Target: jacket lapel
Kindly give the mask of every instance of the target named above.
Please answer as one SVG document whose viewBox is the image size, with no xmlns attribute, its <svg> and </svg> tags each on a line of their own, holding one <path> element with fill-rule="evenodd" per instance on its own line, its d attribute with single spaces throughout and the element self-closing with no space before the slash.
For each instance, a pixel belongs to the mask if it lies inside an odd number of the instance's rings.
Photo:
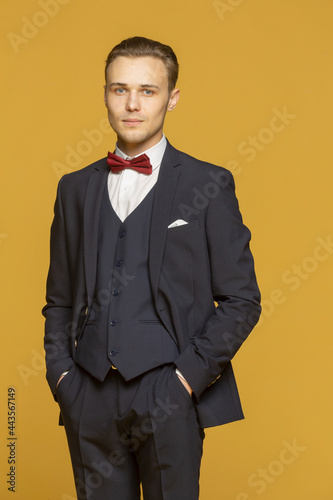
<svg viewBox="0 0 333 500">
<path fill-rule="evenodd" d="M 109 171 L 106 163 L 106 159 L 102 159 L 96 164 L 94 172 L 90 175 L 86 191 L 84 206 L 84 260 L 88 305 L 90 308 L 93 298 L 96 279 L 97 253 L 99 220 L 101 204 L 104 189 L 106 184 Z"/>
<path fill-rule="evenodd" d="M 154 201 L 152 213 L 150 232 L 149 257 L 149 270 L 152 289 L 154 298 L 156 299 L 164 249 L 168 228 L 170 218 L 170 214 L 173 203 L 174 196 L 181 170 L 181 163 L 178 152 L 175 148 L 173 148 L 168 141 L 166 150 L 161 164 L 159 176 L 155 189 Z"/>
</svg>

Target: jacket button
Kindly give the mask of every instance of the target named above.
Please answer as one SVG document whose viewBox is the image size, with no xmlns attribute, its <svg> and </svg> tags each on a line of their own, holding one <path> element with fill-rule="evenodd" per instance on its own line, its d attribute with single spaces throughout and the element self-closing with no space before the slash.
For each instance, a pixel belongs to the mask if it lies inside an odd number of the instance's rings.
<svg viewBox="0 0 333 500">
<path fill-rule="evenodd" d="M 113 319 L 113 320 L 110 321 L 110 325 L 112 326 L 116 326 L 117 325 L 117 321 Z"/>
<path fill-rule="evenodd" d="M 110 351 L 110 356 L 115 356 L 118 352 L 119 351 L 113 350 Z"/>
<path fill-rule="evenodd" d="M 120 292 L 120 291 L 116 289 L 116 291 L 115 289 L 112 293 L 113 296 L 118 296 Z"/>
<path fill-rule="evenodd" d="M 120 260 L 119 259 L 116 263 L 116 267 L 120 267 L 121 266 L 123 262 Z"/>
<path fill-rule="evenodd" d="M 121 231 L 119 234 L 119 238 L 123 238 L 125 235 L 126 234 L 125 231 Z"/>
</svg>

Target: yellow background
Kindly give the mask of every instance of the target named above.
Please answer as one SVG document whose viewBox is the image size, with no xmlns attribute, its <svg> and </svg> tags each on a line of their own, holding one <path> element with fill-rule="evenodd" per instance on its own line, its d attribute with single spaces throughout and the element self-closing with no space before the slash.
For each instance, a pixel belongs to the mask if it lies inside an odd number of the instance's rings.
<svg viewBox="0 0 333 500">
<path fill-rule="evenodd" d="M 229 0 L 175 0 L 148 2 L 129 0 L 125 2 L 64 0 L 50 0 L 48 15 L 37 0 L 2 1 L 1 6 L 2 100 L 0 228 L 1 282 L 0 497 L 24 500 L 74 500 L 74 488 L 64 429 L 57 426 L 58 411 L 45 381 L 42 346 L 44 293 L 49 254 L 49 230 L 59 173 L 78 169 L 103 156 L 114 146 L 115 136 L 105 125 L 106 114 L 102 94 L 104 61 L 109 50 L 122 39 L 140 34 L 172 45 L 179 59 L 181 98 L 175 111 L 167 117 L 166 135 L 174 146 L 202 159 L 233 168 L 243 218 L 252 231 L 252 245 L 264 307 L 263 319 L 235 357 L 234 364 L 246 420 L 207 431 L 201 478 L 201 500 L 333 500 L 332 457 L 332 287 L 333 249 L 322 244 L 332 239 L 332 37 L 333 2 L 329 0 Z M 14 385 L 17 396 L 17 493 L 7 492 L 7 388 Z M 98 127 L 102 131 L 93 145 L 86 135 Z M 284 122 L 271 119 L 284 111 Z M 258 148 L 248 152 L 253 136 Z"/>
</svg>

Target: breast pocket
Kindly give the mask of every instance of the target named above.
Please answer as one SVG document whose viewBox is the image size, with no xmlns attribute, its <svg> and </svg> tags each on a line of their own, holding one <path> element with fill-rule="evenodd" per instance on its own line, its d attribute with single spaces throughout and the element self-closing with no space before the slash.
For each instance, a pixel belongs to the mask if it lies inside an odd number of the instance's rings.
<svg viewBox="0 0 333 500">
<path fill-rule="evenodd" d="M 170 237 L 179 236 L 183 234 L 187 234 L 191 232 L 196 231 L 199 229 L 199 220 L 196 219 L 188 223 L 173 227 L 169 227 L 168 230 L 167 237 Z"/>
</svg>

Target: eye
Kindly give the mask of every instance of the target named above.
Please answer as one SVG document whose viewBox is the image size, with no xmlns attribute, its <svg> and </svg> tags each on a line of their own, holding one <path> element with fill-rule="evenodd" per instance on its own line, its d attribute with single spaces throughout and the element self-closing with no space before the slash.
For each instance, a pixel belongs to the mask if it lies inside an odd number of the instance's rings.
<svg viewBox="0 0 333 500">
<path fill-rule="evenodd" d="M 152 90 L 148 89 L 144 89 L 143 91 L 144 95 L 150 96 L 154 94 L 154 92 Z"/>
<path fill-rule="evenodd" d="M 123 88 L 116 88 L 115 91 L 116 94 L 120 94 L 120 95 L 125 93 L 127 91 Z"/>
</svg>

